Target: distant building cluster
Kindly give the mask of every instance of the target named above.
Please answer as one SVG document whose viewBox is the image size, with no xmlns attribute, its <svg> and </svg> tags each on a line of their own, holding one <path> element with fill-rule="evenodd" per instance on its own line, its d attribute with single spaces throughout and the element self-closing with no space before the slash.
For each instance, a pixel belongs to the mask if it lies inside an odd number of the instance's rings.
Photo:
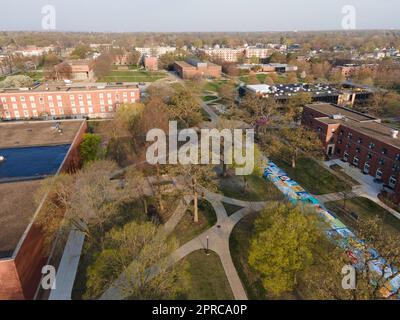
<svg viewBox="0 0 400 320">
<path fill-rule="evenodd" d="M 377 72 L 379 65 L 377 64 L 357 64 L 353 63 L 351 64 L 345 64 L 337 66 L 336 65 L 333 69 L 334 72 L 338 72 L 339 73 L 346 78 L 350 78 L 359 72 L 365 71 L 369 72 L 373 73 L 372 74 Z"/>
<path fill-rule="evenodd" d="M 215 48 L 199 49 L 198 51 L 203 53 L 213 58 L 214 58 L 229 62 L 238 62 L 241 57 L 249 59 L 255 57 L 260 59 L 264 59 L 269 57 L 273 53 L 273 49 L 269 48 L 252 47 L 242 48 L 221 48 L 217 47 Z"/>
<path fill-rule="evenodd" d="M 38 57 L 55 50 L 55 48 L 54 46 L 42 47 L 30 46 L 25 47 L 25 48 L 17 50 L 13 53 L 18 54 L 19 54 L 25 57 Z"/>
<path fill-rule="evenodd" d="M 164 46 L 156 46 L 154 47 L 135 47 L 135 50 L 141 53 L 142 57 L 145 56 L 154 56 L 158 57 L 167 53 L 172 53 L 176 51 L 176 47 Z"/>
</svg>

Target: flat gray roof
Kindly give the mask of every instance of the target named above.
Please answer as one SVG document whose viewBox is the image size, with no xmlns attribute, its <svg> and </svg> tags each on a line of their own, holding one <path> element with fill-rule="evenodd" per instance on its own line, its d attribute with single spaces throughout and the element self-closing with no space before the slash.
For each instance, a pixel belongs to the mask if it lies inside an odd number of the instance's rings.
<svg viewBox="0 0 400 320">
<path fill-rule="evenodd" d="M 58 121 L 32 121 L 8 122 L 0 123 L 0 149 L 7 148 L 29 146 L 36 146 L 57 145 L 68 144 L 72 143 L 75 136 L 81 125 L 84 120 L 62 120 Z M 55 128 L 56 123 L 60 123 L 60 128 L 63 130 L 61 135 Z"/>
<path fill-rule="evenodd" d="M 317 111 L 325 114 L 328 116 L 341 115 L 346 117 L 350 119 L 353 119 L 357 121 L 370 121 L 377 120 L 377 119 L 369 115 L 358 112 L 348 108 L 340 107 L 336 105 L 327 103 L 315 103 L 311 104 L 307 104 L 306 106 Z"/>
</svg>

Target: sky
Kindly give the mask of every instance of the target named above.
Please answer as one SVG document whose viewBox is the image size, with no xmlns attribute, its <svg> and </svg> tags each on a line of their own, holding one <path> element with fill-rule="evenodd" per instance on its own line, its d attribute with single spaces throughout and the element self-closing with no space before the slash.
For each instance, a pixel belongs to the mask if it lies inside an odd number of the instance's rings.
<svg viewBox="0 0 400 320">
<path fill-rule="evenodd" d="M 400 29 L 400 0 L 394 0 L 214 0 L 7 0 L 1 0 L 0 9 L 0 30 L 27 30 L 38 31 L 43 30 L 42 23 L 44 16 L 41 11 L 44 5 L 52 5 L 55 9 L 55 31 L 136 32 L 190 32 L 201 31 L 205 32 L 232 31 L 273 31 L 338 30 L 342 29 L 342 21 L 345 15 L 341 12 L 344 6 L 349 5 L 355 7 L 355 29 Z"/>
</svg>

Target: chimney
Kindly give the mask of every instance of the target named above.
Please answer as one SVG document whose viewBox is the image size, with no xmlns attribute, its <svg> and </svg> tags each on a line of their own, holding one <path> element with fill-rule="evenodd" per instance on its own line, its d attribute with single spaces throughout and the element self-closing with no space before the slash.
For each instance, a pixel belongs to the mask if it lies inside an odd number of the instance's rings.
<svg viewBox="0 0 400 320">
<path fill-rule="evenodd" d="M 398 135 L 399 131 L 397 130 L 393 130 L 395 129 L 391 130 L 391 137 L 395 139 L 399 138 L 398 137 Z"/>
</svg>

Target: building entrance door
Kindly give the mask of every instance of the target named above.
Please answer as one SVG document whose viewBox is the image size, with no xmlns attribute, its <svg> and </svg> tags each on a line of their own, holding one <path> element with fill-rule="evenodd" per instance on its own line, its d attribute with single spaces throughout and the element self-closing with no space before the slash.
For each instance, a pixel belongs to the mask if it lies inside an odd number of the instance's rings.
<svg viewBox="0 0 400 320">
<path fill-rule="evenodd" d="M 334 152 L 334 145 L 328 145 L 327 150 L 327 154 L 328 156 L 332 156 Z"/>
</svg>

